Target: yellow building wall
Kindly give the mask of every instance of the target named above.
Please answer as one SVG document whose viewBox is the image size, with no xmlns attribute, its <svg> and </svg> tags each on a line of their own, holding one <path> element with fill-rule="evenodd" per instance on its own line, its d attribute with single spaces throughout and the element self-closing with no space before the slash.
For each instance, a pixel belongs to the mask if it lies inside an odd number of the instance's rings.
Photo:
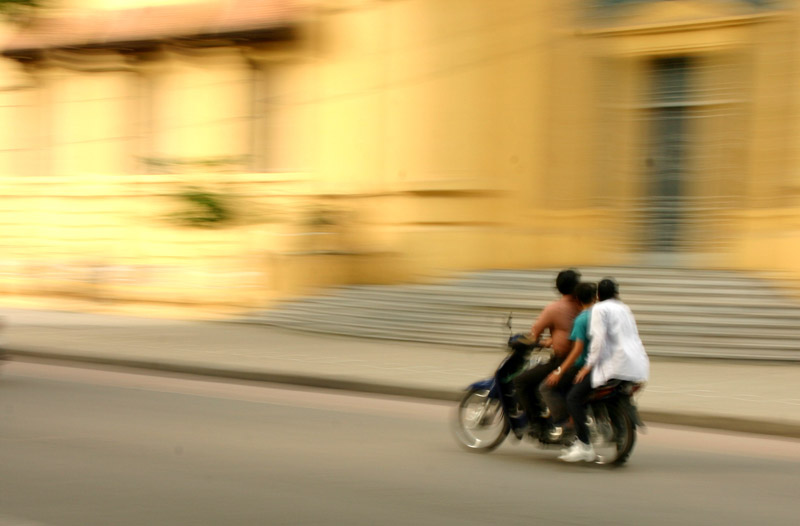
<svg viewBox="0 0 800 526">
<path fill-rule="evenodd" d="M 0 248 L 0 290 L 7 296 L 58 296 L 118 302 L 195 306 L 213 310 L 256 307 L 332 284 L 425 280 L 459 270 L 639 263 L 649 261 L 638 245 L 647 231 L 643 209 L 649 67 L 652 57 L 687 54 L 707 65 L 697 82 L 719 92 L 719 102 L 700 105 L 693 123 L 685 198 L 695 205 L 683 231 L 682 264 L 731 268 L 781 269 L 800 276 L 798 172 L 798 20 L 792 11 L 753 13 L 735 4 L 678 1 L 635 4 L 622 19 L 601 23 L 586 16 L 582 2 L 534 2 L 518 0 L 307 1 L 294 40 L 241 47 L 205 47 L 172 45 L 133 57 L 104 52 L 50 51 L 37 63 L 24 67 L 9 59 L 0 63 L 0 118 L 14 125 L 0 128 Z M 235 212 L 233 221 L 208 228 L 188 227 L 175 220 L 193 206 L 179 194 L 192 186 L 211 192 Z"/>
</svg>

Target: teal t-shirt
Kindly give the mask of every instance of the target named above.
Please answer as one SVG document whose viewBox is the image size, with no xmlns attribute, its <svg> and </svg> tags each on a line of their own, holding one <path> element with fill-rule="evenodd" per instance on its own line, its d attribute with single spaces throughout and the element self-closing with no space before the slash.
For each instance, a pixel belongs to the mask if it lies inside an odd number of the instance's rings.
<svg viewBox="0 0 800 526">
<path fill-rule="evenodd" d="M 574 364 L 573 367 L 581 367 L 585 364 L 589 351 L 590 337 L 589 330 L 591 309 L 585 309 L 574 319 L 570 340 L 575 341 L 582 341 L 584 344 L 583 351 Z"/>
</svg>

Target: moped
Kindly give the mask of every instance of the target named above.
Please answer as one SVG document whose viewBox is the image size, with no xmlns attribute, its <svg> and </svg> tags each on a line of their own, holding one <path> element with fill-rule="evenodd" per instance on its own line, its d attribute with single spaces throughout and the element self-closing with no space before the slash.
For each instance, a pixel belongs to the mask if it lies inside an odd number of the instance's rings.
<svg viewBox="0 0 800 526">
<path fill-rule="evenodd" d="M 456 437 L 460 444 L 472 451 L 489 452 L 498 447 L 512 431 L 516 438 L 530 437 L 543 448 L 564 447 L 574 439 L 574 433 L 561 431 L 553 426 L 547 411 L 530 419 L 525 415 L 516 399 L 509 377 L 520 373 L 532 364 L 547 359 L 547 353 L 538 342 L 529 341 L 522 334 L 510 337 L 508 344 L 509 354 L 502 360 L 494 376 L 469 385 L 458 406 L 454 427 Z M 634 447 L 638 427 L 643 425 L 633 399 L 634 394 L 642 390 L 643 384 L 616 380 L 594 389 L 588 401 L 587 418 L 591 440 L 597 456 L 596 463 L 620 465 L 627 461 Z"/>
</svg>

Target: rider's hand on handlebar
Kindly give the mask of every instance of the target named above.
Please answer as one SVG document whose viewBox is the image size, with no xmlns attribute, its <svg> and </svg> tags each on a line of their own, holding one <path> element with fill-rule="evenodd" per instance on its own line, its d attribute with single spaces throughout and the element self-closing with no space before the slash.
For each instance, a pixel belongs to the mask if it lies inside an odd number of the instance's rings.
<svg viewBox="0 0 800 526">
<path fill-rule="evenodd" d="M 531 350 L 539 344 L 536 341 L 529 338 L 529 334 L 521 334 L 516 334 L 509 338 L 508 342 L 508 346 L 512 349 L 518 352 L 524 351 L 526 352 Z"/>
</svg>

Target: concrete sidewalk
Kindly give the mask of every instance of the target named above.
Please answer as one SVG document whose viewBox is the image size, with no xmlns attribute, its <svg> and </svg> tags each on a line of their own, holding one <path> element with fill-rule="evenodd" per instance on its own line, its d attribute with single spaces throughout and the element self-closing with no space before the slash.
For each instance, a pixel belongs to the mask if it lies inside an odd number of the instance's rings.
<svg viewBox="0 0 800 526">
<path fill-rule="evenodd" d="M 4 317 L 3 346 L 12 359 L 42 359 L 115 365 L 165 371 L 445 400 L 457 400 L 468 383 L 490 376 L 504 355 L 502 334 L 498 333 L 498 349 L 479 350 L 297 333 L 265 326 L 220 322 L 194 322 L 121 316 L 5 308 L 0 308 L 0 316 Z M 665 359 L 651 358 L 651 381 L 637 401 L 645 421 L 686 425 L 800 438 L 800 364 L 711 360 Z"/>
</svg>

